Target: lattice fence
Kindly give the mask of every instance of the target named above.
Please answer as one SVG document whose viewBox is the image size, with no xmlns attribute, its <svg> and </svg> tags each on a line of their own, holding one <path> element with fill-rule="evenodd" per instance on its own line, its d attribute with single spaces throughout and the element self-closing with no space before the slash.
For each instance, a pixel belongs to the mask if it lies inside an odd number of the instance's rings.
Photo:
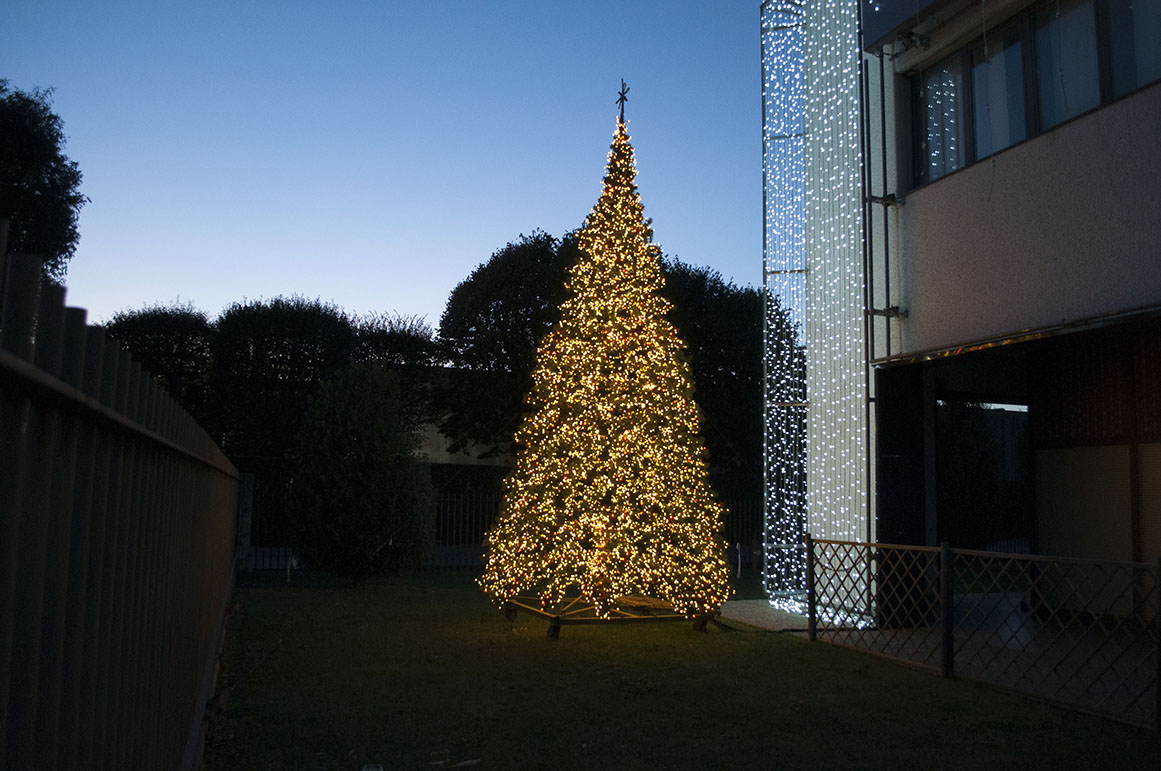
<svg viewBox="0 0 1161 771">
<path fill-rule="evenodd" d="M 1158 683 L 1161 670 L 1159 565 L 1037 556 L 939 548 L 812 540 L 809 549 L 809 621 L 812 638 L 872 653 L 952 676 L 979 680 L 1127 722 L 1160 728 Z"/>
</svg>

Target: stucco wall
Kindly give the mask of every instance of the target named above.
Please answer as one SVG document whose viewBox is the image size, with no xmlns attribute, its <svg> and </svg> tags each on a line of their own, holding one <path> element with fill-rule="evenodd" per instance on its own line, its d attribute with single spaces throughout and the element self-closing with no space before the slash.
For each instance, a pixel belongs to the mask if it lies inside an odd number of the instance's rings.
<svg viewBox="0 0 1161 771">
<path fill-rule="evenodd" d="M 1139 450 L 1139 475 L 1140 559 L 1152 563 L 1161 558 L 1161 443 L 1141 444 Z"/>
<path fill-rule="evenodd" d="M 901 254 L 901 305 L 910 314 L 900 325 L 904 352 L 939 349 L 1161 304 L 1161 118 L 1161 84 L 1154 85 L 910 193 L 898 213 Z"/>
<path fill-rule="evenodd" d="M 507 455 L 487 457 L 480 457 L 484 449 L 476 445 L 472 445 L 456 453 L 452 453 L 449 449 L 451 441 L 440 432 L 436 426 L 424 423 L 420 428 L 421 443 L 420 454 L 432 463 L 470 465 L 481 466 L 510 466 L 510 459 Z"/>
<path fill-rule="evenodd" d="M 1126 445 L 1039 450 L 1035 455 L 1035 492 L 1039 554 L 1127 561 L 1133 559 L 1130 478 L 1130 451 Z"/>
</svg>

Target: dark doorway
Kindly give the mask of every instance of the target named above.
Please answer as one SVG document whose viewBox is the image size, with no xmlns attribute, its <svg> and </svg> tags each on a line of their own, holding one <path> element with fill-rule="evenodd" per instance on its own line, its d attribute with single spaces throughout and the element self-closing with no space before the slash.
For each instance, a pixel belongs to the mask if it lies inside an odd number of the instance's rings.
<svg viewBox="0 0 1161 771">
<path fill-rule="evenodd" d="M 1030 553 L 1033 545 L 1035 519 L 1033 504 L 1028 412 L 1027 405 L 947 400 L 938 400 L 936 406 L 936 472 L 937 540 L 960 548 L 1017 553 Z"/>
<path fill-rule="evenodd" d="M 1029 553 L 1036 545 L 1025 346 L 1013 345 L 937 359 L 883 367 L 876 370 L 877 464 L 877 540 L 886 543 L 934 546 L 946 540 L 955 547 Z"/>
</svg>

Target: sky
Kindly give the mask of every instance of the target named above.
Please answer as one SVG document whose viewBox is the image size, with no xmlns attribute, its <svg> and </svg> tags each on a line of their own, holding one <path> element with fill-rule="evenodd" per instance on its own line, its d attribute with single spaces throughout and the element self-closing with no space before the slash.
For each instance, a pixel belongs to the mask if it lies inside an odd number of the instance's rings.
<svg viewBox="0 0 1161 771">
<path fill-rule="evenodd" d="M 14 89 L 54 88 L 53 109 L 65 121 L 66 153 L 83 172 L 80 242 L 67 274 L 68 305 L 88 308 L 90 323 L 106 321 L 116 312 L 154 305 L 191 304 L 214 318 L 233 302 L 296 295 L 332 302 L 353 314 L 394 313 L 424 317 L 435 327 L 453 288 L 504 245 L 538 229 L 559 236 L 580 226 L 599 196 L 622 77 L 629 87 L 626 115 L 637 159 L 639 191 L 662 251 L 746 286 L 761 284 L 761 106 L 759 0 L 379 0 L 258 1 L 4 0 L 0 4 L 0 74 Z"/>
</svg>

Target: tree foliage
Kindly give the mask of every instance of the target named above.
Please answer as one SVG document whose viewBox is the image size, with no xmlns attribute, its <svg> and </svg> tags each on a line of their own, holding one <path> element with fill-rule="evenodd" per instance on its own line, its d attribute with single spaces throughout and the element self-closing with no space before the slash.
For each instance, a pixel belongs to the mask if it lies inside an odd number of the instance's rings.
<svg viewBox="0 0 1161 771">
<path fill-rule="evenodd" d="M 253 506 L 253 538 L 257 545 L 283 545 L 296 542 L 295 525 L 288 515 L 291 509 L 290 487 L 295 446 L 305 412 L 323 380 L 334 376 L 349 366 L 355 338 L 348 317 L 335 306 L 299 297 L 232 304 L 218 319 L 212 349 L 210 423 L 210 433 L 238 467 L 255 475 Z"/>
<path fill-rule="evenodd" d="M 454 370 L 437 385 L 437 405 L 442 415 L 441 429 L 452 441 L 453 452 L 471 443 L 496 451 L 507 451 L 520 420 L 524 395 L 530 390 L 537 346 L 559 316 L 559 304 L 564 300 L 567 270 L 577 259 L 576 243 L 570 238 L 557 239 L 541 231 L 533 231 L 499 249 L 454 289 L 439 323 L 439 340 Z"/>
<path fill-rule="evenodd" d="M 435 331 L 422 317 L 388 313 L 370 315 L 352 320 L 355 342 L 353 361 L 357 363 L 378 363 L 400 370 L 415 370 L 435 366 L 440 361 L 440 351 L 435 339 Z"/>
<path fill-rule="evenodd" d="M 336 306 L 300 297 L 281 298 L 232 304 L 219 318 L 212 348 L 211 388 L 214 398 L 212 422 L 221 445 L 230 457 L 253 458 L 284 457 L 298 432 L 302 416 L 321 382 L 349 367 L 356 340 L 349 318 Z"/>
<path fill-rule="evenodd" d="M 205 313 L 188 304 L 169 306 L 154 305 L 133 311 L 118 311 L 105 326 L 109 334 L 120 342 L 146 370 L 200 422 L 204 422 L 207 415 L 212 344 L 215 330 Z"/>
<path fill-rule="evenodd" d="M 8 251 L 37 254 L 44 260 L 44 276 L 61 283 L 79 240 L 78 219 L 80 210 L 89 199 L 80 192 L 82 175 L 77 164 L 64 154 L 65 139 L 62 119 L 52 111 L 52 90 L 35 88 L 29 92 L 11 89 L 7 80 L 0 79 L 0 217 L 10 218 Z"/>
<path fill-rule="evenodd" d="M 304 415 L 321 383 L 354 365 L 374 364 L 395 370 L 401 377 L 404 409 L 412 422 L 428 418 L 428 372 L 439 356 L 432 328 L 419 318 L 395 315 L 352 318 L 334 305 L 298 297 L 231 304 L 213 323 L 193 306 L 155 307 L 117 313 L 107 328 L 206 428 L 241 470 L 256 474 L 253 508 L 255 542 L 260 545 L 287 545 L 297 538 L 290 515 L 292 499 L 290 487 L 298 437 Z"/>
<path fill-rule="evenodd" d="M 434 504 L 428 467 L 416 455 L 419 444 L 417 419 L 406 409 L 399 376 L 381 366 L 365 364 L 353 367 L 321 386 L 303 420 L 297 474 L 295 480 L 299 554 L 312 566 L 356 581 L 384 571 L 398 572 L 403 566 L 417 565 L 425 550 Z"/>
<path fill-rule="evenodd" d="M 762 350 L 763 346 L 762 299 L 758 290 L 726 282 L 718 271 L 688 264 L 675 258 L 664 261 L 665 284 L 661 294 L 673 305 L 669 317 L 687 344 L 695 389 L 695 397 L 703 414 L 703 430 L 713 470 L 720 472 L 739 472 L 754 475 L 761 472 Z"/>
<path fill-rule="evenodd" d="M 458 448 L 470 443 L 506 451 L 524 413 L 523 397 L 530 389 L 537 345 L 560 316 L 557 307 L 565 299 L 568 270 L 579 254 L 573 234 L 558 239 L 536 230 L 499 250 L 454 289 L 441 319 L 439 337 L 456 369 L 436 389 L 443 431 Z M 695 397 L 704 414 L 703 428 L 713 471 L 744 478 L 732 493 L 758 495 L 761 470 L 762 350 L 762 300 L 758 291 L 725 281 L 717 271 L 668 258 L 661 263 L 665 281 L 661 293 L 673 306 L 668 316 L 686 344 L 693 375 Z"/>
<path fill-rule="evenodd" d="M 430 420 L 431 384 L 431 373 L 441 360 L 441 353 L 432 327 L 421 317 L 396 314 L 378 314 L 352 320 L 355 342 L 352 357 L 352 364 L 376 364 L 389 368 L 400 376 L 405 409 L 417 420 Z"/>
</svg>

